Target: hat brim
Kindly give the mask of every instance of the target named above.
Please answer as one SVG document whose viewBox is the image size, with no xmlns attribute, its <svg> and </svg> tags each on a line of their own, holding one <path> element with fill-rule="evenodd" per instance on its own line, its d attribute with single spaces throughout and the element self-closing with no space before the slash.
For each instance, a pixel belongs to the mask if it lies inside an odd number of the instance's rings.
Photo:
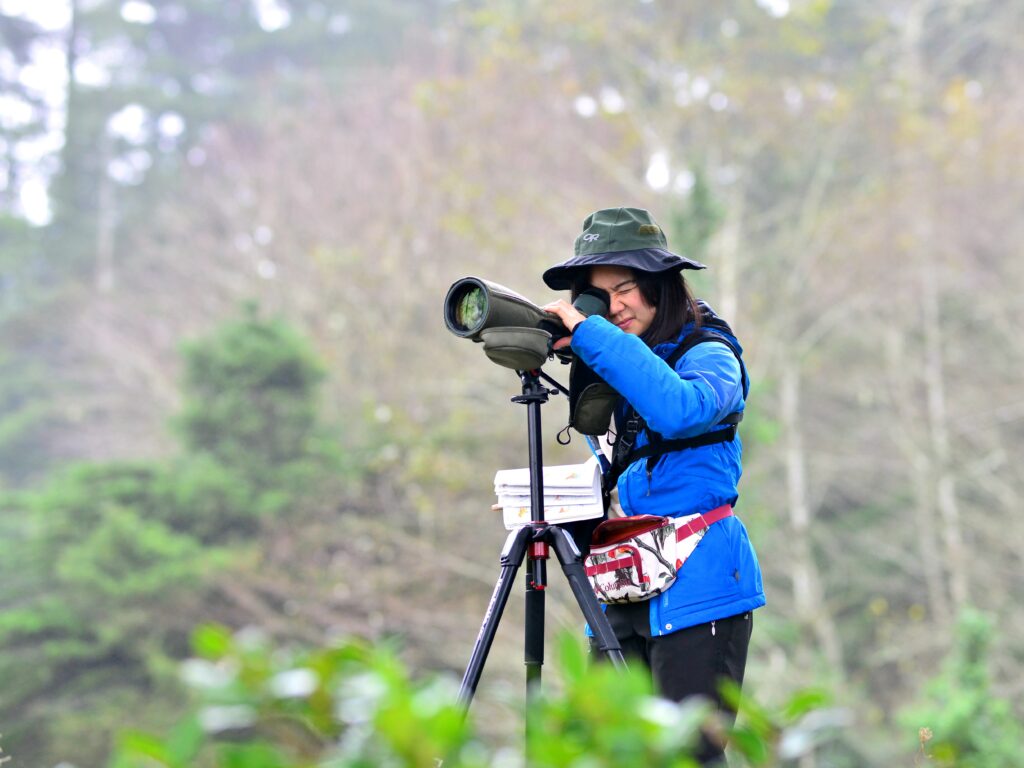
<svg viewBox="0 0 1024 768">
<path fill-rule="evenodd" d="M 608 252 L 575 256 L 546 270 L 542 277 L 546 285 L 553 290 L 567 290 L 571 288 L 574 277 L 581 271 L 594 266 L 620 266 L 651 273 L 657 273 L 687 269 L 705 269 L 707 265 L 660 248 L 649 248 L 636 250 Z"/>
</svg>

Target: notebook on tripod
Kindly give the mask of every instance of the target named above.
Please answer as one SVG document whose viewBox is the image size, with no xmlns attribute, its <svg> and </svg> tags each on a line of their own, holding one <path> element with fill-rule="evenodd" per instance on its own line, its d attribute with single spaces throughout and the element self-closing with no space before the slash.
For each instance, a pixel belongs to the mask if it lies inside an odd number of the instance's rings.
<svg viewBox="0 0 1024 768">
<path fill-rule="evenodd" d="M 544 521 L 551 523 L 561 523 L 600 517 L 604 514 L 601 490 L 601 472 L 596 458 L 592 457 L 582 464 L 543 467 L 544 495 Z M 498 499 L 497 507 L 502 510 L 505 528 L 510 530 L 531 522 L 530 472 L 528 468 L 498 470 L 494 478 L 495 492 Z"/>
</svg>

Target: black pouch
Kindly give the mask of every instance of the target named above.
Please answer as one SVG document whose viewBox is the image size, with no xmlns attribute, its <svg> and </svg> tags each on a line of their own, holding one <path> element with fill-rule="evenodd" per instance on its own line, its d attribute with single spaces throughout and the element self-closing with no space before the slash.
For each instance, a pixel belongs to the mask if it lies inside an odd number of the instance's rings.
<svg viewBox="0 0 1024 768">
<path fill-rule="evenodd" d="M 570 409 L 569 426 L 584 435 L 595 436 L 603 435 L 608 432 L 615 406 L 619 397 L 618 393 L 580 359 L 576 357 L 572 362 L 569 381 L 569 401 Z"/>
<path fill-rule="evenodd" d="M 606 434 L 609 430 L 615 407 L 619 399 L 618 393 L 580 359 L 574 356 L 571 362 L 569 382 L 569 404 L 570 408 L 569 427 L 584 435 L 597 437 Z M 592 532 L 603 521 L 603 517 L 572 522 L 561 525 L 570 533 L 584 558 L 589 553 Z M 602 478 L 602 494 L 606 516 L 609 502 L 607 482 L 607 473 Z"/>
</svg>

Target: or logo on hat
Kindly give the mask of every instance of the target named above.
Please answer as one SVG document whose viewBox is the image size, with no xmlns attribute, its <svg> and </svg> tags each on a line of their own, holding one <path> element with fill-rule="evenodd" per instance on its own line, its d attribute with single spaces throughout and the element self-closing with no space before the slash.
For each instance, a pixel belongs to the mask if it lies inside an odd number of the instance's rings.
<svg viewBox="0 0 1024 768">
<path fill-rule="evenodd" d="M 587 242 L 591 242 L 595 241 L 600 238 L 600 233 L 592 233 L 590 234 L 586 234 L 582 236 L 582 239 Z"/>
<path fill-rule="evenodd" d="M 660 228 L 656 225 L 646 224 L 640 225 L 637 230 L 637 233 L 641 235 L 657 235 L 661 232 Z"/>
</svg>

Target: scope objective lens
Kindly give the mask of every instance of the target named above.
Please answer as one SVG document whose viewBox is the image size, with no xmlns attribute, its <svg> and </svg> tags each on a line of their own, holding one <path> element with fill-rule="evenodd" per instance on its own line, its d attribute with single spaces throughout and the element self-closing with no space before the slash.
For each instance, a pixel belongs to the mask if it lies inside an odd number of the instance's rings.
<svg viewBox="0 0 1024 768">
<path fill-rule="evenodd" d="M 473 331 L 484 319 L 487 303 L 486 293 L 479 286 L 473 286 L 458 299 L 455 314 L 456 323 L 460 326 L 460 330 Z"/>
</svg>

